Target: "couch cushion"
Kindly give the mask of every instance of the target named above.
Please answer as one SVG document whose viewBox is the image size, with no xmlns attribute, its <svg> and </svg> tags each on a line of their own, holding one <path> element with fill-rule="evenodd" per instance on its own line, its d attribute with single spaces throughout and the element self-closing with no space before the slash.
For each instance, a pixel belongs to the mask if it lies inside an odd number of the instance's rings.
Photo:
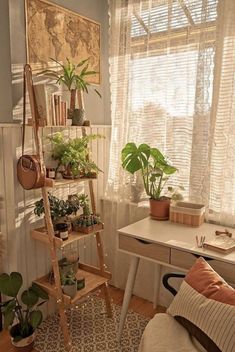
<svg viewBox="0 0 235 352">
<path fill-rule="evenodd" d="M 190 270 L 182 284 L 178 293 L 175 297 L 167 312 L 176 318 L 192 335 L 198 339 L 208 352 L 235 352 L 235 290 L 224 281 L 210 266 L 203 258 L 199 258 Z"/>
<path fill-rule="evenodd" d="M 157 313 L 154 318 L 150 320 L 145 329 L 140 343 L 139 352 L 197 352 L 201 349 L 196 348 L 192 341 L 190 336 L 188 332 L 178 323 L 177 323 L 173 317 L 167 314 L 163 313 Z"/>
</svg>

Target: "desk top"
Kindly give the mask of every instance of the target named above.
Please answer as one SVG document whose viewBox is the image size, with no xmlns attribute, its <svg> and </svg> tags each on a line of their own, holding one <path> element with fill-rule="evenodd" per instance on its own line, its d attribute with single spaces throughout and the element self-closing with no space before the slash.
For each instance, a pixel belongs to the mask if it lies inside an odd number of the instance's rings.
<svg viewBox="0 0 235 352">
<path fill-rule="evenodd" d="M 235 265 L 235 251 L 229 254 L 222 254 L 218 252 L 207 249 L 197 247 L 195 236 L 206 236 L 206 240 L 214 238 L 215 234 L 215 230 L 224 230 L 225 227 L 217 225 L 205 223 L 199 227 L 195 228 L 180 224 L 172 223 L 169 221 L 157 221 L 149 217 L 120 229 L 117 231 L 121 234 L 145 240 L 150 242 L 159 244 L 180 250 L 182 250 L 204 256 L 230 263 Z M 233 235 L 235 238 L 235 228 L 230 228 L 226 227 Z"/>
</svg>

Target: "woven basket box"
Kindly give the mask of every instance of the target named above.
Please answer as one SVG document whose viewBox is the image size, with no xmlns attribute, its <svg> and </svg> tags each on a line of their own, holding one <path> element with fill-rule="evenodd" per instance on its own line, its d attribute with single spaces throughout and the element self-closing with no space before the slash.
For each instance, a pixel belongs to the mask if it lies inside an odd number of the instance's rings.
<svg viewBox="0 0 235 352">
<path fill-rule="evenodd" d="M 176 223 L 184 224 L 193 227 L 198 227 L 204 222 L 205 210 L 205 206 L 201 204 L 192 203 L 188 202 L 178 202 L 170 205 L 170 221 Z"/>
</svg>

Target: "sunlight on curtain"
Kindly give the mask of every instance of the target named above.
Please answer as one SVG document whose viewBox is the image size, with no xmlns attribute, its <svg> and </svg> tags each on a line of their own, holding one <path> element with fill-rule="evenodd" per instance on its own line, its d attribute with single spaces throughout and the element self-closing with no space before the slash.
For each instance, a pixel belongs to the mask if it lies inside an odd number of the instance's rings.
<svg viewBox="0 0 235 352">
<path fill-rule="evenodd" d="M 127 142 L 147 143 L 158 148 L 170 158 L 172 162 L 179 170 L 172 180 L 173 185 L 182 185 L 186 188 L 185 195 L 195 201 L 208 203 L 209 195 L 209 180 L 210 170 L 208 161 L 212 151 L 210 140 L 212 131 L 210 117 L 212 96 L 217 17 L 217 0 L 110 0 L 110 62 L 112 113 L 112 131 L 109 174 L 105 200 L 103 202 L 103 209 L 107 250 L 110 254 L 108 258 L 108 265 L 113 275 L 113 284 L 118 287 L 124 287 L 128 270 L 129 257 L 117 252 L 117 229 L 148 216 L 148 209 L 141 208 L 137 205 L 143 195 L 143 188 L 141 180 L 138 176 L 131 176 L 121 169 L 121 150 Z M 140 296 L 151 300 L 153 296 L 154 269 L 151 263 L 142 261 L 137 275 L 135 293 Z M 160 297 L 160 304 L 167 305 L 165 291 Z"/>
<path fill-rule="evenodd" d="M 142 183 L 137 176 L 131 176 L 122 170 L 120 156 L 121 150 L 127 142 L 146 143 L 159 148 L 180 171 L 172 179 L 172 185 L 182 185 L 186 188 L 185 195 L 193 200 L 206 202 L 207 166 L 209 147 L 210 121 L 210 111 L 212 96 L 212 91 L 217 12 L 217 0 L 212 0 L 110 0 L 110 62 L 112 105 L 112 133 L 109 177 L 107 189 L 107 198 L 137 202 L 143 193 Z"/>
<path fill-rule="evenodd" d="M 219 15 L 218 22 L 218 30 L 216 51 L 215 64 L 215 69 L 214 90 L 212 116 L 211 135 L 211 147 L 210 180 L 209 184 L 210 196 L 209 202 L 210 208 L 214 211 L 211 218 L 222 223 L 235 226 L 235 0 L 225 0 L 220 2 L 218 10 Z"/>
</svg>

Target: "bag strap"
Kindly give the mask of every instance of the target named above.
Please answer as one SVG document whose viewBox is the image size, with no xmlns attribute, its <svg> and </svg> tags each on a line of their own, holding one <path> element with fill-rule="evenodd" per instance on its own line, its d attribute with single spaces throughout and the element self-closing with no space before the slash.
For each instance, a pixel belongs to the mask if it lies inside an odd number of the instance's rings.
<svg viewBox="0 0 235 352">
<path fill-rule="evenodd" d="M 25 135 L 26 119 L 26 75 L 25 68 L 24 66 L 23 79 L 23 123 L 22 140 L 22 155 L 24 155 L 25 139 Z"/>
</svg>

